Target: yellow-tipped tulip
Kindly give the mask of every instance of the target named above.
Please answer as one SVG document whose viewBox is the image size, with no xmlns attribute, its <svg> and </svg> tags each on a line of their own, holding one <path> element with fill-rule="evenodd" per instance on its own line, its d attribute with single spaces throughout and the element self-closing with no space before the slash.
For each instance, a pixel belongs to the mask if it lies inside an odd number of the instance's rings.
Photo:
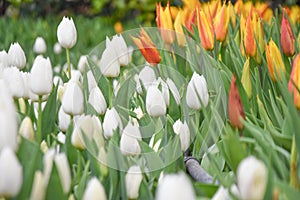
<svg viewBox="0 0 300 200">
<path fill-rule="evenodd" d="M 253 41 L 258 44 L 256 52 L 255 59 L 258 64 L 261 64 L 262 60 L 261 55 L 265 50 L 264 29 L 263 31 L 263 29 L 261 20 L 256 12 L 253 12 L 252 17 L 252 26 L 254 34 L 256 41 Z M 260 50 L 261 54 L 258 52 L 258 48 Z"/>
<path fill-rule="evenodd" d="M 232 5 L 231 0 L 228 5 L 228 12 L 231 23 L 233 27 L 234 29 L 236 25 L 236 14 L 234 10 L 234 6 Z"/>
<path fill-rule="evenodd" d="M 269 43 L 266 47 L 266 58 L 267 60 L 269 73 L 273 81 L 276 81 L 276 78 L 277 75 L 280 79 L 280 74 L 286 72 L 282 57 L 280 52 L 277 46 L 272 39 L 271 39 Z M 275 73 L 276 75 L 275 77 Z"/>
<path fill-rule="evenodd" d="M 214 20 L 214 28 L 217 42 L 218 41 L 223 41 L 225 40 L 228 28 L 229 20 L 229 15 L 228 10 L 225 4 L 224 3 L 221 9 L 216 15 L 215 19 Z"/>
<path fill-rule="evenodd" d="M 300 54 L 298 54 L 294 60 L 293 62 L 292 71 L 290 77 L 290 79 L 288 85 L 289 91 L 293 93 L 294 101 L 295 106 L 296 104 L 297 109 L 299 109 L 300 111 L 300 95 L 299 91 L 300 87 Z"/>
<path fill-rule="evenodd" d="M 250 67 L 249 60 L 251 59 L 247 58 L 246 62 L 244 63 L 242 75 L 241 81 L 244 88 L 247 94 L 248 98 L 251 98 L 252 94 L 252 85 L 250 77 Z"/>
<path fill-rule="evenodd" d="M 183 26 L 185 22 L 185 18 L 184 14 L 182 10 L 181 9 L 178 13 L 174 23 L 175 32 L 176 32 L 177 41 L 179 46 L 184 46 L 186 43 L 186 41 L 182 26 Z"/>
<path fill-rule="evenodd" d="M 173 25 L 169 2 L 165 8 L 162 7 L 160 3 L 156 4 L 156 22 L 159 29 L 160 29 L 161 35 L 163 39 L 166 43 L 171 44 L 174 42 L 175 38 L 174 30 Z"/>
<path fill-rule="evenodd" d="M 204 12 L 204 11 L 197 9 L 197 17 L 198 29 L 201 43 L 203 48 L 207 50 L 212 50 L 214 47 L 214 34 L 212 25 L 211 20 Z"/>
<path fill-rule="evenodd" d="M 286 18 L 284 13 L 282 13 L 281 31 L 280 41 L 283 53 L 287 56 L 292 56 L 295 52 L 295 40 L 291 27 L 287 18 Z"/>
</svg>

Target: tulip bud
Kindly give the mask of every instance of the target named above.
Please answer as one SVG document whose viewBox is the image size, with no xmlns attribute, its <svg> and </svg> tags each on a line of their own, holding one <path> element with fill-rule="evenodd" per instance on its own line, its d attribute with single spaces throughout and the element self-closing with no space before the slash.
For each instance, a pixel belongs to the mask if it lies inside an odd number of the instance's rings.
<svg viewBox="0 0 300 200">
<path fill-rule="evenodd" d="M 83 113 L 84 109 L 84 98 L 83 93 L 81 88 L 77 82 L 69 81 L 67 84 L 67 85 L 62 98 L 62 107 L 65 113 L 69 114 L 70 115 L 78 115 Z"/>
<path fill-rule="evenodd" d="M 106 177 L 108 173 L 108 169 L 107 164 L 108 161 L 107 156 L 107 152 L 105 151 L 104 144 L 101 148 L 100 146 L 100 149 L 98 153 L 97 160 L 100 162 L 98 162 L 101 174 L 104 177 Z"/>
<path fill-rule="evenodd" d="M 133 111 L 136 115 L 137 119 L 141 119 L 144 115 L 143 111 L 142 111 L 141 107 L 137 107 L 139 108 L 135 108 Z"/>
<path fill-rule="evenodd" d="M 173 43 L 175 39 L 175 35 L 173 25 L 169 1 L 164 9 L 161 5 L 161 3 L 157 3 L 156 6 L 156 22 L 161 34 L 162 38 L 166 43 L 171 44 Z"/>
<path fill-rule="evenodd" d="M 78 82 L 82 82 L 82 75 L 80 71 L 78 70 L 76 70 L 72 69 L 71 72 L 71 79 L 68 81 Z"/>
<path fill-rule="evenodd" d="M 299 108 L 300 110 L 300 94 L 298 90 L 300 87 L 300 76 L 299 78 L 300 71 L 300 54 L 298 54 L 295 58 L 293 62 L 291 76 L 290 74 L 290 79 L 288 85 L 289 90 L 292 94 L 293 92 L 294 103 L 298 110 Z"/>
<path fill-rule="evenodd" d="M 104 97 L 101 91 L 98 87 L 94 87 L 90 92 L 88 101 L 93 107 L 99 115 L 103 115 L 105 112 L 107 108 L 107 105 Z"/>
<path fill-rule="evenodd" d="M 249 57 L 254 57 L 256 54 L 257 49 L 255 40 L 254 35 L 253 29 L 251 21 L 251 13 L 249 13 L 247 18 L 244 33 L 244 43 L 246 55 L 251 56 Z"/>
<path fill-rule="evenodd" d="M 121 136 L 120 143 L 120 149 L 123 155 L 129 156 L 130 155 L 135 156 L 133 155 L 138 155 L 141 153 L 141 149 L 138 141 L 141 140 L 141 134 L 138 126 L 136 125 L 132 125 L 129 121 L 127 125 L 124 129 Z"/>
<path fill-rule="evenodd" d="M 23 98 L 26 99 L 30 99 L 31 96 L 37 96 L 38 99 L 38 96 L 32 93 L 32 92 L 29 85 L 30 85 L 30 75 L 32 75 L 28 72 L 21 72 L 21 77 L 22 75 L 24 89 Z"/>
<path fill-rule="evenodd" d="M 266 48 L 266 58 L 267 60 L 269 73 L 273 81 L 276 81 L 275 73 L 280 80 L 281 73 L 285 73 L 286 72 L 282 57 L 280 51 L 277 46 L 272 39 L 271 39 L 269 43 Z"/>
<path fill-rule="evenodd" d="M 5 50 L 1 50 L 3 51 L 0 51 L 0 66 L 1 64 L 3 68 L 9 67 L 8 66 L 8 55 L 6 51 Z"/>
<path fill-rule="evenodd" d="M 0 196 L 5 197 L 15 197 L 19 192 L 21 188 L 23 181 L 23 174 L 22 167 L 17 157 L 13 151 L 8 147 L 4 147 L 0 152 Z"/>
<path fill-rule="evenodd" d="M 71 185 L 71 173 L 68 161 L 66 156 L 65 153 L 62 153 L 55 155 L 55 159 L 54 157 L 55 162 L 60 178 L 61 183 L 64 193 L 68 193 L 70 189 Z"/>
<path fill-rule="evenodd" d="M 43 200 L 45 198 L 46 190 L 46 185 L 43 173 L 40 171 L 36 171 L 34 177 L 33 183 L 31 191 L 30 200 Z"/>
<path fill-rule="evenodd" d="M 166 103 L 163 95 L 161 91 L 155 86 L 152 86 L 148 88 L 148 89 L 146 97 L 146 109 L 148 114 L 153 117 L 158 117 L 166 114 Z"/>
<path fill-rule="evenodd" d="M 261 161 L 252 156 L 251 156 L 242 160 L 239 165 L 237 171 L 237 182 L 241 197 L 241 199 L 245 199 L 258 200 L 263 199 L 266 189 L 267 185 L 268 175 L 267 169 L 264 163 Z"/>
<path fill-rule="evenodd" d="M 139 190 L 143 177 L 140 167 L 136 165 L 134 165 L 129 168 L 127 173 L 125 177 L 126 189 L 127 193 L 127 197 L 130 199 L 137 199 L 139 195 Z"/>
<path fill-rule="evenodd" d="M 180 10 L 177 15 L 174 22 L 174 27 L 176 34 L 177 41 L 179 46 L 184 46 L 186 43 L 186 41 L 183 29 L 182 27 L 185 23 L 185 19 L 184 12 L 181 10 Z"/>
<path fill-rule="evenodd" d="M 92 177 L 87 184 L 86 188 L 83 195 L 83 200 L 96 200 L 98 199 L 105 200 L 107 199 L 104 187 L 103 186 L 96 177 Z"/>
<path fill-rule="evenodd" d="M 58 85 L 63 86 L 63 81 L 60 76 L 54 76 L 53 81 L 53 83 L 56 87 Z"/>
<path fill-rule="evenodd" d="M 114 131 L 119 127 L 120 133 L 123 128 L 121 120 L 119 115 L 115 109 L 116 108 L 110 108 L 112 109 L 107 109 L 104 117 L 103 124 L 103 131 L 105 138 L 109 139 L 110 138 L 112 137 Z"/>
<path fill-rule="evenodd" d="M 61 144 L 65 144 L 66 140 L 66 135 L 64 133 L 60 132 L 57 134 L 57 141 L 61 143 Z"/>
<path fill-rule="evenodd" d="M 63 108 L 61 107 L 63 106 L 61 106 L 58 113 L 58 124 L 59 128 L 61 131 L 66 132 L 69 126 L 70 122 L 70 116 L 64 112 Z"/>
<path fill-rule="evenodd" d="M 34 44 L 33 49 L 34 52 L 38 54 L 42 54 L 46 53 L 47 49 L 45 40 L 41 37 L 37 37 Z"/>
<path fill-rule="evenodd" d="M 252 94 L 252 85 L 250 77 L 250 67 L 249 60 L 251 59 L 247 58 L 246 62 L 244 63 L 242 75 L 241 81 L 244 88 L 247 94 L 248 98 L 251 98 Z"/>
<path fill-rule="evenodd" d="M 84 73 L 85 70 L 88 65 L 88 60 L 86 55 L 82 55 L 81 57 L 80 55 L 80 58 L 78 62 L 78 70 L 82 73 Z"/>
<path fill-rule="evenodd" d="M 228 113 L 230 122 L 233 127 L 236 127 L 241 130 L 242 129 L 243 129 L 242 119 L 245 119 L 245 115 L 243 107 L 238 89 L 236 85 L 236 80 L 235 76 L 232 76 L 230 89 L 229 93 L 228 106 Z"/>
<path fill-rule="evenodd" d="M 122 35 L 114 35 L 111 42 L 107 37 L 106 41 L 106 46 L 112 45 L 116 53 L 118 60 L 118 61 L 121 66 L 125 66 L 128 65 L 129 61 L 129 57 L 128 50 L 126 43 Z"/>
<path fill-rule="evenodd" d="M 179 118 L 173 125 L 173 129 L 175 134 L 179 135 L 181 144 L 181 149 L 182 151 L 186 151 L 188 148 L 190 144 L 190 133 L 189 128 L 185 120 L 183 124 L 180 120 Z"/>
<path fill-rule="evenodd" d="M 162 89 L 160 89 L 163 95 L 165 103 L 166 103 L 166 106 L 169 106 L 170 97 L 168 85 L 161 79 L 161 78 L 160 76 L 157 80 L 152 83 L 152 85 L 157 87 L 158 88 L 162 87 L 160 88 Z"/>
<path fill-rule="evenodd" d="M 30 117 L 26 116 L 23 120 L 20 126 L 19 130 L 19 134 L 23 136 L 23 137 L 33 141 L 34 139 L 34 134 L 33 125 L 31 120 Z"/>
<path fill-rule="evenodd" d="M 40 95 L 44 95 L 48 94 L 52 91 L 53 81 L 53 77 L 52 66 L 49 58 L 46 59 L 41 56 L 37 56 L 35 60 L 34 61 L 31 71 L 30 82 L 30 87 L 32 92 L 40 96 Z"/>
<path fill-rule="evenodd" d="M 174 98 L 177 105 L 181 104 L 180 103 L 180 95 L 178 90 L 175 84 L 171 79 L 167 78 L 166 82 Z"/>
<path fill-rule="evenodd" d="M 292 29 L 287 18 L 286 18 L 284 13 L 282 13 L 282 17 L 281 28 L 280 42 L 282 49 L 283 52 L 286 56 L 290 56 L 294 55 L 295 51 L 295 39 L 293 34 Z"/>
<path fill-rule="evenodd" d="M 61 45 L 59 43 L 55 43 L 53 48 L 53 52 L 56 54 L 60 54 L 62 51 Z"/>
<path fill-rule="evenodd" d="M 42 149 L 45 154 L 44 153 L 43 160 L 43 172 L 46 185 L 48 184 L 51 175 L 53 164 L 53 162 L 55 154 L 55 150 L 53 148 L 49 149 L 45 141 L 44 140 L 41 144 L 41 149 L 43 144 L 43 149 Z"/>
<path fill-rule="evenodd" d="M 201 44 L 204 49 L 208 50 L 212 50 L 214 47 L 214 33 L 212 23 L 208 16 L 207 16 L 203 10 L 199 11 L 201 10 L 197 9 L 197 16 L 198 28 Z"/>
<path fill-rule="evenodd" d="M 222 186 L 220 186 L 218 190 L 216 192 L 212 198 L 212 200 L 230 200 L 232 199 L 230 193 L 229 194 L 229 189 L 225 188 Z M 240 199 L 240 195 L 237 187 L 235 184 L 231 186 L 230 189 L 231 194 L 233 194 L 236 198 Z"/>
<path fill-rule="evenodd" d="M 93 88 L 98 86 L 94 76 L 91 70 L 90 69 L 87 73 L 87 77 L 88 87 L 89 93 Z"/>
<path fill-rule="evenodd" d="M 120 73 L 120 65 L 118 60 L 118 56 L 115 50 L 113 45 L 109 43 L 111 45 L 107 45 L 104 51 L 103 50 L 102 56 L 100 62 L 100 70 L 103 75 L 107 77 L 118 77 Z M 107 40 L 109 40 L 108 37 Z"/>
<path fill-rule="evenodd" d="M 20 69 L 23 69 L 26 65 L 26 58 L 25 54 L 23 50 L 19 44 L 20 43 L 13 43 L 12 45 L 11 43 L 8 53 L 8 65 L 10 66 L 14 66 Z"/>
<path fill-rule="evenodd" d="M 67 49 L 69 49 L 73 47 L 76 43 L 77 39 L 77 33 L 75 25 L 72 18 L 63 17 L 63 18 L 59 25 L 58 24 L 57 32 L 57 36 L 59 44 L 63 47 Z"/>
<path fill-rule="evenodd" d="M 156 79 L 155 73 L 153 69 L 148 66 L 145 66 L 140 72 L 136 80 L 137 85 L 136 86 L 138 93 L 142 94 L 142 89 L 140 84 L 140 80 L 143 85 L 143 87 L 147 90 Z"/>
<path fill-rule="evenodd" d="M 187 199 L 192 200 L 196 199 L 196 197 L 194 189 L 191 182 L 187 176 L 182 172 L 180 172 L 176 174 L 172 174 L 164 175 L 160 181 L 159 181 L 156 193 L 156 200 L 175 199 Z"/>
<path fill-rule="evenodd" d="M 221 9 L 217 14 L 214 20 L 214 28 L 217 42 L 218 41 L 223 41 L 225 40 L 228 28 L 229 20 L 229 15 L 228 10 L 225 4 L 224 3 Z"/>
<path fill-rule="evenodd" d="M 2 75 L 3 78 L 6 82 L 10 90 L 10 91 L 14 98 L 19 98 L 23 97 L 24 93 L 24 83 L 21 72 L 20 72 L 18 68 L 14 67 L 8 67 L 3 70 Z"/>
<path fill-rule="evenodd" d="M 205 107 L 208 105 L 209 97 L 207 85 L 205 78 L 203 75 L 200 75 L 195 72 L 194 73 L 187 87 L 186 97 L 187 105 L 192 109 L 198 110 L 199 109 L 203 106 L 202 105 Z"/>
</svg>

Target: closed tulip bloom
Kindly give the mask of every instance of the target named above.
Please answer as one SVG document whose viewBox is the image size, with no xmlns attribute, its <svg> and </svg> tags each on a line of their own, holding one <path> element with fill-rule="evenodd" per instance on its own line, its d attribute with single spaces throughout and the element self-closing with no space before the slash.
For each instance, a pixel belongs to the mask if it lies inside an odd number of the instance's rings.
<svg viewBox="0 0 300 200">
<path fill-rule="evenodd" d="M 116 52 L 119 64 L 122 66 L 124 66 L 128 65 L 129 61 L 130 61 L 129 57 L 128 48 L 124 39 L 122 35 L 121 34 L 119 35 L 114 35 L 111 42 L 107 37 L 106 41 L 106 46 L 110 45 L 114 45 L 113 46 Z"/>
<path fill-rule="evenodd" d="M 155 66 L 161 61 L 161 57 L 159 52 L 149 36 L 143 28 L 141 26 L 140 34 L 137 38 L 132 36 L 131 37 L 133 41 L 139 49 L 144 57 L 145 59 L 150 65 Z"/>
<path fill-rule="evenodd" d="M 190 144 L 190 133 L 189 128 L 185 120 L 183 124 L 180 120 L 179 118 L 173 125 L 173 129 L 175 134 L 179 135 L 181 144 L 181 149 L 182 151 L 186 151 L 188 148 Z"/>
<path fill-rule="evenodd" d="M 4 81 L 0 79 L 0 128 L 0 151 L 6 146 L 14 150 L 17 148 L 17 120 L 16 109 L 14 103 L 13 98 L 9 90 L 6 85 L 5 81 Z"/>
<path fill-rule="evenodd" d="M 232 198 L 229 192 L 229 188 L 225 188 L 222 186 L 220 186 L 218 190 L 216 192 L 212 198 L 212 200 L 231 200 Z M 231 186 L 230 189 L 231 194 L 233 194 L 236 198 L 240 199 L 240 196 L 239 191 L 236 185 L 235 184 Z"/>
<path fill-rule="evenodd" d="M 43 200 L 45 198 L 46 190 L 46 185 L 43 173 L 40 171 L 36 171 L 34 177 L 33 183 L 31 191 L 30 200 Z"/>
<path fill-rule="evenodd" d="M 13 151 L 13 150 L 8 147 L 4 147 L 0 152 L 0 196 L 9 198 L 10 197 L 15 197 L 19 192 L 21 188 L 23 181 L 23 174 L 22 167 L 17 157 Z"/>
<path fill-rule="evenodd" d="M 264 31 L 261 18 L 259 16 L 256 12 L 253 12 L 253 16 L 252 23 L 254 33 L 256 41 L 257 41 L 257 51 L 255 57 L 254 57 L 257 63 L 260 64 L 262 63 L 262 58 L 261 54 L 263 54 L 265 51 L 265 44 Z M 260 50 L 261 53 L 259 53 Z"/>
<path fill-rule="evenodd" d="M 83 92 L 78 82 L 69 81 L 64 92 L 62 99 L 62 107 L 65 113 L 69 114 L 70 115 L 79 115 L 83 113 L 84 109 L 84 99 Z"/>
<path fill-rule="evenodd" d="M 60 44 L 59 43 L 55 43 L 53 47 L 53 52 L 56 54 L 60 54 L 62 52 L 62 48 Z"/>
<path fill-rule="evenodd" d="M 14 66 L 20 69 L 23 69 L 26 65 L 26 57 L 24 52 L 22 48 L 19 44 L 20 43 L 14 43 L 12 44 L 11 44 L 9 49 L 8 52 L 8 65 L 10 66 Z"/>
<path fill-rule="evenodd" d="M 133 155 L 138 155 L 141 153 L 141 149 L 138 141 L 141 140 L 141 134 L 138 126 L 136 125 L 131 124 L 131 122 L 128 122 L 127 126 L 124 129 L 121 136 L 120 143 L 120 149 L 123 155 L 129 156 L 130 155 L 135 156 Z"/>
<path fill-rule="evenodd" d="M 150 86 L 147 92 L 146 99 L 146 110 L 149 115 L 153 117 L 158 117 L 166 114 L 166 103 L 163 95 L 161 91 L 155 86 Z"/>
<path fill-rule="evenodd" d="M 47 49 L 46 43 L 44 39 L 45 38 L 39 37 L 37 37 L 34 44 L 33 49 L 34 52 L 38 54 L 42 54 L 46 53 Z"/>
<path fill-rule="evenodd" d="M 252 94 L 252 86 L 250 74 L 250 65 L 249 63 L 250 59 L 248 58 L 244 64 L 243 69 L 241 81 L 244 88 L 247 94 L 248 98 L 251 98 Z"/>
<path fill-rule="evenodd" d="M 70 122 L 70 115 L 66 114 L 63 109 L 62 106 L 61 106 L 58 113 L 58 125 L 60 130 L 64 132 L 66 132 L 69 126 Z"/>
<path fill-rule="evenodd" d="M 257 49 L 255 40 L 253 28 L 251 20 L 251 13 L 249 13 L 247 18 L 246 21 L 244 33 L 244 44 L 246 56 L 247 55 L 251 57 L 254 57 L 256 54 Z"/>
<path fill-rule="evenodd" d="M 2 64 L 3 69 L 4 68 L 8 67 L 8 54 L 5 50 L 1 50 L 3 51 L 0 51 L 0 66 Z"/>
<path fill-rule="evenodd" d="M 49 58 L 46 58 L 46 59 L 41 56 L 37 56 L 35 60 L 34 61 L 31 71 L 30 82 L 30 87 L 32 92 L 40 96 L 40 95 L 44 95 L 48 94 L 52 91 L 53 83 L 53 77 L 52 66 Z"/>
<path fill-rule="evenodd" d="M 107 45 L 102 55 L 100 62 L 100 70 L 103 75 L 107 77 L 118 77 L 120 73 L 120 65 L 118 60 L 118 56 L 115 50 L 113 45 L 109 43 L 111 45 Z"/>
<path fill-rule="evenodd" d="M 81 55 L 79 60 L 78 63 L 78 70 L 82 73 L 84 73 L 85 69 L 89 66 L 88 62 L 87 55 Z"/>
<path fill-rule="evenodd" d="M 196 197 L 194 189 L 191 182 L 187 176 L 182 172 L 180 172 L 176 174 L 172 174 L 164 175 L 160 181 L 159 181 L 156 193 L 156 195 L 155 199 L 158 200 L 172 199 L 173 200 L 182 200 L 187 199 L 192 200 L 196 199 Z"/>
<path fill-rule="evenodd" d="M 251 156 L 242 160 L 239 165 L 237 171 L 237 183 L 240 193 L 241 199 L 246 200 L 260 200 L 264 198 L 265 191 L 266 191 L 268 176 L 267 168 L 263 162 L 257 159 L 253 156 Z"/>
<path fill-rule="evenodd" d="M 266 47 L 266 56 L 268 67 L 269 72 L 270 76 L 273 81 L 276 81 L 276 75 L 280 80 L 280 75 L 281 73 L 285 73 L 286 71 L 280 51 L 277 46 L 272 39 L 271 39 L 269 43 Z"/>
<path fill-rule="evenodd" d="M 201 44 L 204 49 L 208 50 L 212 50 L 214 47 L 214 33 L 212 24 L 211 20 L 204 12 L 204 11 L 197 9 L 197 16 L 198 28 Z"/>
<path fill-rule="evenodd" d="M 63 47 L 67 49 L 69 49 L 73 47 L 76 44 L 77 40 L 77 33 L 75 25 L 72 18 L 64 17 L 63 18 L 59 25 L 58 24 L 57 32 L 57 36 L 59 44 Z"/>
<path fill-rule="evenodd" d="M 289 91 L 293 93 L 294 103 L 298 110 L 299 108 L 300 110 L 300 94 L 298 90 L 299 88 L 300 90 L 300 75 L 299 77 L 300 71 L 300 54 L 298 54 L 295 58 L 293 62 L 291 76 L 290 74 L 290 79 L 288 85 Z"/>
<path fill-rule="evenodd" d="M 56 155 L 55 154 L 54 160 L 57 168 L 61 183 L 62 187 L 63 190 L 66 195 L 69 191 L 71 186 L 71 174 L 70 167 L 68 161 L 68 160 L 65 153 L 60 153 Z"/>
<path fill-rule="evenodd" d="M 139 195 L 139 190 L 143 177 L 140 167 L 136 165 L 134 165 L 129 168 L 125 177 L 126 189 L 127 193 L 127 197 L 130 199 L 137 199 Z"/>
<path fill-rule="evenodd" d="M 241 130 L 242 129 L 243 129 L 242 119 L 245 119 L 245 115 L 243 105 L 242 106 L 240 95 L 238 89 L 236 85 L 236 80 L 235 76 L 232 76 L 230 89 L 229 93 L 228 106 L 228 113 L 230 122 L 233 127 L 236 127 Z"/>
<path fill-rule="evenodd" d="M 168 86 L 161 78 L 160 76 L 157 80 L 152 83 L 152 85 L 158 87 L 158 88 L 161 87 L 160 91 L 162 92 L 166 105 L 167 106 L 169 106 L 170 98 L 169 90 Z"/>
<path fill-rule="evenodd" d="M 103 124 L 103 132 L 106 139 L 107 137 L 107 139 L 111 138 L 114 132 L 118 127 L 120 131 L 123 129 L 122 123 L 119 115 L 115 109 L 114 107 L 110 109 L 107 109 L 104 117 Z"/>
<path fill-rule="evenodd" d="M 103 115 L 105 112 L 107 108 L 107 104 L 105 99 L 99 87 L 94 87 L 90 92 L 88 101 L 93 107 L 99 115 Z"/>
<path fill-rule="evenodd" d="M 18 68 L 14 67 L 7 67 L 9 68 L 5 68 L 2 73 L 2 77 L 6 82 L 8 86 L 10 91 L 14 98 L 19 98 L 23 97 L 24 93 L 24 83 L 22 75 Z"/>
<path fill-rule="evenodd" d="M 180 103 L 180 95 L 178 90 L 175 84 L 171 79 L 167 78 L 166 82 L 174 98 L 177 105 L 181 104 Z"/>
<path fill-rule="evenodd" d="M 95 177 L 92 177 L 87 184 L 86 188 L 83 195 L 83 200 L 105 200 L 107 199 L 104 187 L 103 186 L 99 180 Z"/>
<path fill-rule="evenodd" d="M 217 14 L 214 20 L 214 28 L 217 42 L 218 41 L 224 41 L 226 37 L 228 28 L 229 20 L 229 16 L 228 9 L 224 3 L 221 9 Z"/>
<path fill-rule="evenodd" d="M 156 22 L 161 34 L 162 38 L 166 43 L 171 44 L 173 43 L 175 39 L 175 35 L 173 26 L 172 17 L 170 9 L 170 6 L 169 1 L 164 9 L 161 5 L 161 3 L 157 3 L 156 6 Z"/>
<path fill-rule="evenodd" d="M 207 85 L 205 78 L 203 75 L 200 75 L 195 72 L 194 73 L 187 87 L 186 98 L 187 104 L 189 108 L 197 110 L 201 108 L 203 104 L 204 108 L 205 107 L 208 105 L 209 97 Z"/>
<path fill-rule="evenodd" d="M 152 84 L 156 79 L 156 76 L 154 71 L 151 67 L 147 66 L 145 66 L 140 72 L 136 80 L 137 84 L 136 86 L 138 93 L 142 94 L 142 85 L 141 87 L 140 82 L 142 83 L 144 88 L 147 90 Z"/>
<path fill-rule="evenodd" d="M 290 23 L 289 22 L 284 13 L 282 13 L 281 29 L 280 42 L 282 49 L 283 53 L 287 56 L 291 56 L 294 55 L 295 51 L 295 40 Z"/>
<path fill-rule="evenodd" d="M 29 85 L 30 85 L 30 75 L 32 75 L 28 72 L 21 72 L 21 77 L 22 75 L 24 89 L 23 98 L 26 99 L 30 99 L 31 96 L 36 96 L 37 100 L 38 98 L 38 96 L 32 93 L 32 92 Z"/>
<path fill-rule="evenodd" d="M 19 130 L 19 134 L 23 136 L 23 137 L 33 141 L 34 139 L 34 131 L 32 122 L 30 118 L 31 117 L 26 116 L 23 120 L 20 126 Z"/>
</svg>

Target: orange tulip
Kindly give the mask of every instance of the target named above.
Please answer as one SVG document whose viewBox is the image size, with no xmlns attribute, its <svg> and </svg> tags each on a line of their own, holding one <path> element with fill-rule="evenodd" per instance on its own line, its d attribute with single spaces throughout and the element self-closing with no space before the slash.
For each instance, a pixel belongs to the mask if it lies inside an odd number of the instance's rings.
<svg viewBox="0 0 300 200">
<path fill-rule="evenodd" d="M 281 31 L 280 41 L 283 53 L 287 56 L 292 56 L 295 52 L 295 40 L 291 27 L 287 18 L 286 18 L 284 13 L 282 13 Z"/>
<path fill-rule="evenodd" d="M 131 37 L 133 41 L 137 46 L 148 63 L 149 63 L 153 66 L 157 65 L 161 61 L 161 57 L 159 52 L 156 47 L 153 43 L 151 39 L 144 29 L 141 26 L 140 34 L 138 38 L 131 36 Z"/>
<path fill-rule="evenodd" d="M 300 87 L 300 54 L 298 54 L 293 62 L 292 71 L 290 77 L 290 79 L 288 85 L 289 91 L 293 93 L 294 101 L 295 106 L 300 110 L 300 95 L 299 91 Z"/>
<path fill-rule="evenodd" d="M 230 122 L 233 128 L 234 127 L 239 129 L 239 130 L 243 129 L 242 119 L 245 119 L 245 115 L 243 107 L 238 89 L 236 85 L 236 78 L 233 74 L 231 81 L 231 84 L 229 93 L 228 106 L 228 113 Z"/>
<path fill-rule="evenodd" d="M 251 17 L 252 13 L 250 12 L 248 15 L 246 22 L 244 36 L 244 44 L 246 56 L 247 55 L 251 57 L 254 57 L 256 54 L 257 49 L 255 40 L 254 35 L 253 27 L 251 21 Z"/>
<path fill-rule="evenodd" d="M 160 3 L 156 4 L 156 20 L 158 28 L 160 29 L 161 35 L 163 39 L 166 43 L 171 44 L 174 42 L 175 38 L 174 30 L 173 25 L 169 2 L 168 1 L 167 7 L 163 8 Z"/>
<path fill-rule="evenodd" d="M 214 28 L 217 42 L 218 41 L 224 41 L 227 33 L 229 21 L 229 15 L 228 10 L 225 4 L 224 3 L 221 9 L 216 15 L 215 19 L 214 20 Z"/>
<path fill-rule="evenodd" d="M 184 46 L 186 43 L 186 41 L 182 26 L 185 24 L 185 18 L 184 13 L 181 9 L 178 13 L 174 23 L 174 26 L 176 34 L 177 41 L 179 46 Z"/>
<path fill-rule="evenodd" d="M 202 10 L 197 9 L 197 18 L 198 28 L 201 44 L 204 49 L 208 50 L 212 50 L 214 47 L 214 33 L 211 20 Z"/>
<path fill-rule="evenodd" d="M 252 12 L 252 24 L 253 32 L 257 42 L 257 47 L 255 59 L 258 64 L 261 64 L 262 60 L 261 55 L 258 51 L 258 48 L 262 54 L 265 50 L 264 29 L 263 31 L 263 29 L 261 19 L 259 17 L 257 12 Z M 256 43 L 255 40 L 254 42 Z"/>
</svg>

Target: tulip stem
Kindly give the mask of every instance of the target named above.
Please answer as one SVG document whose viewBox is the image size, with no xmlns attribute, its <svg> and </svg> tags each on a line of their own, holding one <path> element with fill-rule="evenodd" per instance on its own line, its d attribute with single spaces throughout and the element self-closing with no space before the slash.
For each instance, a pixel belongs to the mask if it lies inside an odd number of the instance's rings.
<svg viewBox="0 0 300 200">
<path fill-rule="evenodd" d="M 112 104 L 113 94 L 113 79 L 112 78 L 108 78 L 109 82 L 108 88 L 109 96 L 109 108 L 112 108 Z"/>
<path fill-rule="evenodd" d="M 70 81 L 71 78 L 71 74 L 70 59 L 70 53 L 68 48 L 66 48 L 67 63 L 68 65 L 67 72 L 68 70 L 68 77 Z"/>
<path fill-rule="evenodd" d="M 38 112 L 37 127 L 37 142 L 40 143 L 42 139 L 42 105 L 41 107 L 42 103 L 42 96 L 40 95 L 38 99 Z"/>
<path fill-rule="evenodd" d="M 298 158 L 297 152 L 295 140 L 295 137 L 293 137 L 292 142 L 291 154 L 290 169 L 290 186 L 298 190 L 299 188 L 299 182 L 297 170 L 296 163 L 297 165 L 297 156 Z"/>
</svg>

